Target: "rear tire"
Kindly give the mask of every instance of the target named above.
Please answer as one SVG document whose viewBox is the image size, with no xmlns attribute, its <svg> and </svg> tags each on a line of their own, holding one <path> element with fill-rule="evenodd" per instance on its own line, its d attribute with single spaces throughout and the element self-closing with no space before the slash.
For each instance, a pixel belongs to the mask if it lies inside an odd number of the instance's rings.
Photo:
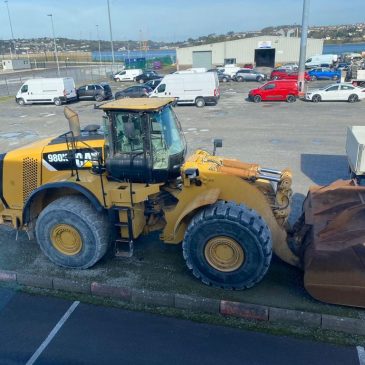
<svg viewBox="0 0 365 365">
<path fill-rule="evenodd" d="M 317 77 L 315 75 L 311 75 L 313 76 L 310 76 L 310 79 L 313 81 L 317 80 Z"/>
<path fill-rule="evenodd" d="M 262 82 L 263 80 L 264 79 L 260 76 L 259 75 L 256 79 L 257 82 Z"/>
<path fill-rule="evenodd" d="M 195 105 L 200 108 L 200 107 L 204 107 L 205 106 L 205 102 L 204 98 L 200 97 L 197 97 L 195 101 Z"/>
<path fill-rule="evenodd" d="M 222 82 L 224 82 L 224 83 L 228 81 L 228 79 L 224 77 L 223 79 L 222 77 Z"/>
<path fill-rule="evenodd" d="M 106 214 L 98 213 L 89 201 L 82 197 L 76 196 L 69 196 L 59 198 L 51 203 L 42 211 L 37 220 L 35 229 L 38 243 L 43 253 L 54 263 L 63 267 L 79 269 L 85 269 L 92 266 L 103 257 L 106 252 L 109 245 L 111 231 L 109 225 Z"/>
<path fill-rule="evenodd" d="M 317 94 L 315 94 L 314 96 L 313 94 L 312 101 L 312 102 L 317 103 L 321 101 L 321 96 Z"/>
<path fill-rule="evenodd" d="M 288 103 L 292 103 L 296 101 L 296 97 L 293 95 L 288 95 L 286 99 L 286 100 Z"/>
<path fill-rule="evenodd" d="M 338 76 L 337 75 L 333 75 L 335 76 L 332 76 L 332 80 L 335 80 L 333 81 L 338 80 Z"/>
<path fill-rule="evenodd" d="M 243 82 L 244 81 L 243 77 L 239 76 L 238 78 L 237 76 L 237 81 L 239 82 Z"/>
<path fill-rule="evenodd" d="M 354 103 L 358 101 L 359 101 L 359 99 L 358 95 L 354 94 L 351 94 L 348 99 L 349 104 L 350 103 Z"/>
<path fill-rule="evenodd" d="M 259 103 L 263 100 L 262 99 L 260 95 L 255 95 L 253 98 L 253 102 L 258 103 Z"/>
<path fill-rule="evenodd" d="M 243 205 L 239 205 L 233 202 L 226 202 L 222 201 L 204 209 L 193 218 L 186 231 L 183 243 L 183 255 L 187 265 L 195 277 L 201 280 L 204 284 L 231 289 L 245 289 L 253 286 L 262 280 L 269 267 L 272 255 L 272 240 L 269 228 L 260 216 L 254 211 Z"/>
<path fill-rule="evenodd" d="M 57 106 L 61 106 L 62 104 L 62 102 L 60 98 L 55 98 L 54 100 L 54 104 Z"/>
</svg>

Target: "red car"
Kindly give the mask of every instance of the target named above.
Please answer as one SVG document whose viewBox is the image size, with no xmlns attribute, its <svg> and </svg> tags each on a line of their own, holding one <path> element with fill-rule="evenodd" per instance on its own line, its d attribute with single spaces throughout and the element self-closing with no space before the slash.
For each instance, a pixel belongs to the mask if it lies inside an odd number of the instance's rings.
<svg viewBox="0 0 365 365">
<path fill-rule="evenodd" d="M 291 79 L 298 80 L 298 72 L 288 72 L 288 70 L 282 69 L 277 69 L 272 71 L 270 77 L 272 80 L 276 80 Z M 306 81 L 310 81 L 312 79 L 306 71 L 304 77 Z"/>
<path fill-rule="evenodd" d="M 259 88 L 250 90 L 248 97 L 252 102 L 258 103 L 262 101 L 286 101 L 290 103 L 295 102 L 298 95 L 298 84 L 297 80 L 274 80 L 268 82 Z"/>
</svg>

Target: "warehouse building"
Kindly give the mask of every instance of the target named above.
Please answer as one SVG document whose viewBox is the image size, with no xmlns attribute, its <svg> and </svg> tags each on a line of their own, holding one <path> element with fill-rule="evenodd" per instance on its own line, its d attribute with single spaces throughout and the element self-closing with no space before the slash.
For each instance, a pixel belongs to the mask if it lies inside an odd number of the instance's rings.
<svg viewBox="0 0 365 365">
<path fill-rule="evenodd" d="M 186 47 L 177 49 L 177 61 L 179 66 L 200 67 L 210 68 L 214 66 L 230 63 L 235 63 L 240 65 L 249 64 L 255 64 L 256 67 L 275 67 L 276 65 L 288 62 L 298 62 L 300 50 L 300 38 L 294 37 L 270 36 L 255 37 L 209 44 L 196 46 Z M 322 54 L 323 48 L 323 39 L 314 39 L 308 38 L 307 45 L 307 58 L 313 55 Z"/>
</svg>

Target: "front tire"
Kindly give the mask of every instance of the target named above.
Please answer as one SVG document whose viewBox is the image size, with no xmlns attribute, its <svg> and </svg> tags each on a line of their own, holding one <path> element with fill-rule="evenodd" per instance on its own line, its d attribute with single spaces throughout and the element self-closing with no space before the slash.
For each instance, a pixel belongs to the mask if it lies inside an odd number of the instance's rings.
<svg viewBox="0 0 365 365">
<path fill-rule="evenodd" d="M 95 96 L 95 101 L 100 102 L 104 100 L 104 97 L 102 95 L 98 94 L 96 95 Z"/>
<path fill-rule="evenodd" d="M 142 79 L 140 79 L 139 82 L 141 84 L 143 84 L 145 81 Z"/>
<path fill-rule="evenodd" d="M 244 78 L 240 76 L 238 77 L 237 78 L 238 83 L 239 82 L 243 82 L 244 80 Z"/>
<path fill-rule="evenodd" d="M 312 102 L 317 103 L 321 101 L 321 96 L 317 94 L 315 94 L 314 96 L 313 94 L 312 101 Z"/>
<path fill-rule="evenodd" d="M 109 245 L 110 229 L 106 214 L 99 214 L 88 200 L 82 197 L 76 196 L 68 196 L 59 198 L 51 203 L 42 211 L 37 220 L 35 229 L 38 243 L 43 253 L 54 263 L 62 267 L 78 269 L 85 269 L 92 266 L 103 257 L 106 252 Z"/>
<path fill-rule="evenodd" d="M 260 103 L 262 100 L 261 96 L 260 95 L 256 95 L 253 97 L 253 101 L 256 103 Z"/>
<path fill-rule="evenodd" d="M 25 105 L 25 102 L 23 98 L 18 98 L 16 101 L 18 105 L 23 106 Z"/>
<path fill-rule="evenodd" d="M 239 205 L 233 202 L 225 202 L 221 201 L 203 210 L 195 216 L 188 226 L 183 243 L 183 255 L 187 265 L 195 277 L 199 279 L 205 284 L 230 289 L 245 289 L 253 286 L 262 280 L 269 267 L 272 255 L 272 240 L 269 228 L 260 216 L 254 211 L 243 205 Z"/>
<path fill-rule="evenodd" d="M 54 104 L 57 106 L 61 106 L 62 104 L 62 102 L 60 98 L 55 98 L 54 100 Z"/>
<path fill-rule="evenodd" d="M 198 97 L 197 99 L 196 97 L 195 104 L 196 106 L 200 108 L 205 106 L 205 102 L 204 98 L 200 97 Z"/>
</svg>

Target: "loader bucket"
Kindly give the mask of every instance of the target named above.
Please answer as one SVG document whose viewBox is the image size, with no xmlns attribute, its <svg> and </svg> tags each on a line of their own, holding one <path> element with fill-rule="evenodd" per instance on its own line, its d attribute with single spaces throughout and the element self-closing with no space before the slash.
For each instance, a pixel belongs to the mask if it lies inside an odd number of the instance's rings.
<svg viewBox="0 0 365 365">
<path fill-rule="evenodd" d="M 304 203 L 304 215 L 307 232 L 303 244 L 302 256 L 304 271 L 304 285 L 307 291 L 315 298 L 324 302 L 359 307 L 365 307 L 365 186 L 358 186 L 354 180 L 343 181 L 339 180 L 327 186 L 310 188 L 308 195 Z"/>
</svg>

